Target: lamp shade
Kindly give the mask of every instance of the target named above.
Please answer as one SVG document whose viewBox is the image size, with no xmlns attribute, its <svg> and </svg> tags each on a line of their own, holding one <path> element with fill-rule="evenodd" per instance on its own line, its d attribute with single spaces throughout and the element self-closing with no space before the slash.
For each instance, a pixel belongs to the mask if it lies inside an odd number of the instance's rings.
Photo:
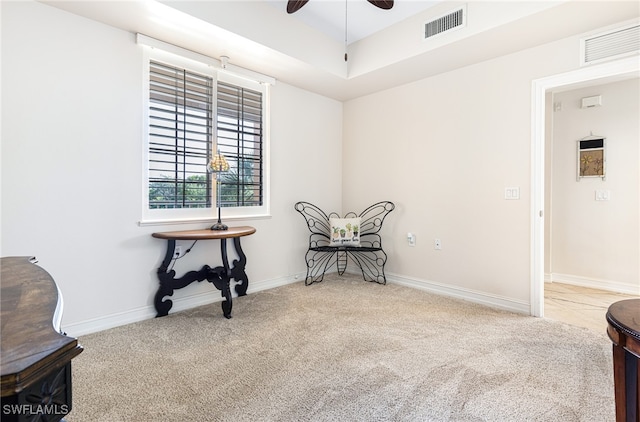
<svg viewBox="0 0 640 422">
<path fill-rule="evenodd" d="M 230 167 L 224 155 L 223 155 L 218 152 L 214 155 L 210 161 L 207 166 L 207 171 L 214 173 L 220 173 L 228 171 Z"/>
</svg>

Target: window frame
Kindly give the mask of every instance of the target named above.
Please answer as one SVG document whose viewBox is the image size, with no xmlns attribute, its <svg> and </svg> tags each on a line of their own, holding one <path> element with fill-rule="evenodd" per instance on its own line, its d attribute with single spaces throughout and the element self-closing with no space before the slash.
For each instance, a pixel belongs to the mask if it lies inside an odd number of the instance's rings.
<svg viewBox="0 0 640 422">
<path fill-rule="evenodd" d="M 191 58 L 194 54 L 185 50 L 186 54 L 178 54 L 157 48 L 145 47 L 143 57 L 143 106 L 142 145 L 143 149 L 142 200 L 142 215 L 139 222 L 140 226 L 165 224 L 210 223 L 217 220 L 216 185 L 212 182 L 211 207 L 195 208 L 149 209 L 149 128 L 150 120 L 149 113 L 150 101 L 149 97 L 150 61 L 155 61 L 209 76 L 213 79 L 213 118 L 211 123 L 213 136 L 211 151 L 215 152 L 217 147 L 217 82 L 220 81 L 263 93 L 262 94 L 262 188 L 263 198 L 262 205 L 237 207 L 225 206 L 221 208 L 222 221 L 227 221 L 266 218 L 270 218 L 270 118 L 270 83 L 254 80 L 241 74 L 236 74 L 231 70 L 221 69 L 216 60 L 203 56 L 197 58 L 201 60 Z M 173 48 L 179 52 L 183 50 L 178 47 Z"/>
</svg>

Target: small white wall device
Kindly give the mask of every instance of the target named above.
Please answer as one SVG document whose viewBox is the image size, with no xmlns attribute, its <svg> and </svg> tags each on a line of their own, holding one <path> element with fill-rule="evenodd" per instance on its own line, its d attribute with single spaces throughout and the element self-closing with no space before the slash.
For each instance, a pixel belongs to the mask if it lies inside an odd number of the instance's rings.
<svg viewBox="0 0 640 422">
<path fill-rule="evenodd" d="M 582 98 L 581 103 L 581 108 L 583 109 L 588 108 L 597 107 L 602 105 L 602 99 L 601 95 L 597 95 L 597 96 L 586 97 Z"/>
</svg>

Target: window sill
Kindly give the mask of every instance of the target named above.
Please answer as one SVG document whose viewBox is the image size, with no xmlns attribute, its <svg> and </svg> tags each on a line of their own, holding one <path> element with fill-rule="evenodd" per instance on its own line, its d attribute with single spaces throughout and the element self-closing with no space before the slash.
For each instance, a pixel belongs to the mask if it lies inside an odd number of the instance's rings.
<svg viewBox="0 0 640 422">
<path fill-rule="evenodd" d="M 199 224 L 199 223 L 212 225 L 217 222 L 217 218 L 177 218 L 175 219 L 147 219 L 138 221 L 138 225 L 141 227 L 151 226 L 170 225 L 193 224 Z M 250 220 L 259 220 L 272 218 L 270 214 L 265 214 L 263 215 L 231 216 L 222 219 L 223 223 L 227 223 L 241 220 L 245 221 Z"/>
</svg>

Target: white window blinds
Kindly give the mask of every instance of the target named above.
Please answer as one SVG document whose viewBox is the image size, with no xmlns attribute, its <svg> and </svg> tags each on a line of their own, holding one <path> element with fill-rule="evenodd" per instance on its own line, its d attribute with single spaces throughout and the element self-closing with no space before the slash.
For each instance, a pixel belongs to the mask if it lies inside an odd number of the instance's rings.
<svg viewBox="0 0 640 422">
<path fill-rule="evenodd" d="M 149 208 L 204 208 L 211 207 L 211 178 L 206 169 L 207 161 L 211 154 L 213 110 L 212 102 L 214 81 L 211 77 L 151 60 L 149 79 L 149 140 L 148 144 L 149 168 Z"/>
<path fill-rule="evenodd" d="M 263 204 L 263 155 L 263 93 L 228 83 L 217 81 L 217 148 L 227 159 L 231 167 L 230 171 L 221 175 L 221 206 L 226 207 L 259 206 Z"/>
</svg>

